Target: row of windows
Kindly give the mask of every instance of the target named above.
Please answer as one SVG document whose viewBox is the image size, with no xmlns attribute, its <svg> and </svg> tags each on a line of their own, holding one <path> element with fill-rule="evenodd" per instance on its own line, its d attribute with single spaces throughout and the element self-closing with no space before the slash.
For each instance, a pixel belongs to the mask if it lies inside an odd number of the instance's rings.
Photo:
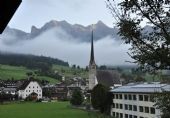
<svg viewBox="0 0 170 118">
<path fill-rule="evenodd" d="M 32 88 L 37 88 L 33 86 Z M 31 86 L 28 87 L 31 88 Z M 38 89 L 38 86 L 37 87 Z"/>
<path fill-rule="evenodd" d="M 139 106 L 139 112 L 143 112 L 148 113 L 155 114 L 155 108 L 152 107 L 148 108 L 150 107 Z"/>
<path fill-rule="evenodd" d="M 113 112 L 113 116 L 117 118 L 123 118 L 123 113 Z M 136 115 L 124 114 L 124 118 L 138 118 Z"/>
<path fill-rule="evenodd" d="M 26 98 L 28 96 L 26 93 Z M 38 95 L 41 96 L 41 94 Z"/>
<path fill-rule="evenodd" d="M 132 105 L 124 104 L 124 109 L 122 104 L 114 103 L 113 104 L 113 108 L 122 109 L 128 110 L 131 111 L 138 111 L 138 107 L 136 105 Z M 152 107 L 148 108 L 150 107 L 139 106 L 139 112 L 143 112 L 148 113 L 155 114 L 155 108 Z"/>
<path fill-rule="evenodd" d="M 118 99 L 131 100 L 135 100 L 136 102 L 137 98 L 137 95 L 125 94 L 123 99 L 123 95 L 121 94 L 113 94 L 113 99 Z M 139 96 L 139 101 L 152 101 L 150 96 L 148 95 L 139 95 L 138 98 Z"/>
<path fill-rule="evenodd" d="M 30 92 L 32 91 L 30 90 L 26 90 L 26 92 Z M 42 91 L 40 90 L 39 90 L 40 93 Z M 32 92 L 36 92 L 34 90 Z M 38 90 L 36 91 L 38 92 Z"/>
</svg>

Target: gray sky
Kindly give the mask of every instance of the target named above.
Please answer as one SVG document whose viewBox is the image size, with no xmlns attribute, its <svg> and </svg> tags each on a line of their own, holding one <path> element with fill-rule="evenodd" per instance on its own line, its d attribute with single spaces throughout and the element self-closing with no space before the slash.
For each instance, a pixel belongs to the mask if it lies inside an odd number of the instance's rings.
<svg viewBox="0 0 170 118">
<path fill-rule="evenodd" d="M 23 1 L 12 19 L 9 24 L 10 27 L 14 28 L 21 29 L 27 32 L 30 32 L 31 26 L 34 25 L 37 27 L 41 27 L 42 26 L 47 22 L 51 20 L 59 20 L 57 21 L 65 20 L 72 24 L 76 24 L 74 23 L 85 25 L 85 26 L 91 24 L 95 23 L 99 20 L 101 20 L 106 24 L 111 27 L 113 27 L 113 19 L 109 11 L 106 7 L 105 0 L 23 0 Z"/>
</svg>

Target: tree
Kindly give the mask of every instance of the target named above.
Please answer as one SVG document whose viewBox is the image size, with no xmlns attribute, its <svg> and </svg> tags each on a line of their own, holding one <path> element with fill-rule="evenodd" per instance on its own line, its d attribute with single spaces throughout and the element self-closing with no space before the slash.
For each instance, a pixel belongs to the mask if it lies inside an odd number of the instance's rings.
<svg viewBox="0 0 170 118">
<path fill-rule="evenodd" d="M 131 44 L 131 49 L 130 47 L 131 53 L 127 53 L 136 61 L 132 62 L 140 65 L 141 69 L 142 69 L 153 72 L 153 71 L 161 69 L 170 69 L 170 1 L 168 0 L 122 0 L 121 2 L 117 3 L 116 2 L 118 1 L 115 1 L 107 0 L 107 7 L 110 9 L 113 16 L 117 22 L 117 27 L 119 28 L 119 32 L 118 33 L 127 44 Z M 142 24 L 149 25 L 148 27 L 142 27 Z"/>
<path fill-rule="evenodd" d="M 169 113 L 170 109 L 170 92 L 164 91 L 161 93 L 157 93 L 154 97 L 156 101 L 156 102 L 155 106 L 159 109 L 161 110 L 162 114 L 161 113 L 161 118 L 170 118 L 170 111 Z"/>
<path fill-rule="evenodd" d="M 75 89 L 73 92 L 70 102 L 72 105 L 81 105 L 82 104 L 84 100 L 82 92 L 78 89 Z"/>
<path fill-rule="evenodd" d="M 110 94 L 108 92 L 108 88 L 100 84 L 99 84 L 97 85 L 93 88 L 93 89 L 91 93 L 91 102 L 94 109 L 96 109 L 100 110 L 101 113 L 108 113 L 109 109 L 108 111 L 110 104 L 111 100 L 112 102 Z"/>
</svg>

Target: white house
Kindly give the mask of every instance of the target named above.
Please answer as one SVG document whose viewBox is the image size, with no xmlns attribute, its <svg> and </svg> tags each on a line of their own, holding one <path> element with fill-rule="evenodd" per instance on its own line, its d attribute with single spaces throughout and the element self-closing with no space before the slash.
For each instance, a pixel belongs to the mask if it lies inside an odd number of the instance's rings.
<svg viewBox="0 0 170 118">
<path fill-rule="evenodd" d="M 41 99 L 42 97 L 42 89 L 40 85 L 36 80 L 32 79 L 30 79 L 26 80 L 23 84 L 23 86 L 22 84 L 18 91 L 18 94 L 19 98 L 25 99 L 26 97 L 30 96 L 35 98 L 36 99 Z"/>
<path fill-rule="evenodd" d="M 155 103 L 152 99 L 153 96 L 152 95 L 156 92 L 162 92 L 162 90 L 166 91 L 170 91 L 170 85 L 166 84 L 154 83 L 147 84 L 149 83 L 145 83 L 141 84 L 130 84 L 113 89 L 111 91 L 113 94 L 113 101 L 111 109 L 111 116 L 115 116 L 117 118 L 160 118 L 160 116 L 161 114 L 159 109 L 156 109 L 154 105 Z"/>
</svg>

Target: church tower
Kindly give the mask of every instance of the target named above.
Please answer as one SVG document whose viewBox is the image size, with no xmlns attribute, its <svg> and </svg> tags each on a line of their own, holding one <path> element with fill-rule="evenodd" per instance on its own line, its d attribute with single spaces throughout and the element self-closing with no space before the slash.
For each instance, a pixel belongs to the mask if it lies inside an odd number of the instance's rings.
<svg viewBox="0 0 170 118">
<path fill-rule="evenodd" d="M 92 90 L 93 89 L 96 84 L 97 86 L 98 81 L 97 83 L 96 72 L 96 66 L 94 57 L 94 53 L 93 38 L 93 29 L 92 29 L 91 44 L 91 52 L 89 66 L 89 90 Z"/>
</svg>

